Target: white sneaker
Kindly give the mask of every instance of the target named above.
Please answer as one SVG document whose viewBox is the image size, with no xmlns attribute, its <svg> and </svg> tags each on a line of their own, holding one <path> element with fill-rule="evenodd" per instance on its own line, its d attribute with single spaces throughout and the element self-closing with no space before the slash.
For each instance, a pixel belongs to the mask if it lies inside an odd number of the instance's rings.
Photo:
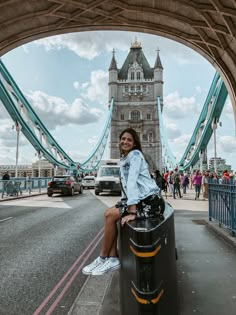
<svg viewBox="0 0 236 315">
<path fill-rule="evenodd" d="M 111 258 L 107 258 L 104 263 L 94 269 L 93 268 L 92 275 L 101 275 L 110 271 L 112 271 L 120 268 L 120 263 L 119 259 L 114 257 L 109 257 Z"/>
<path fill-rule="evenodd" d="M 99 267 L 105 263 L 106 259 L 102 259 L 100 256 L 98 257 L 90 264 L 86 266 L 82 269 L 82 273 L 86 275 L 88 275 L 92 274 L 92 272 L 95 268 Z"/>
</svg>

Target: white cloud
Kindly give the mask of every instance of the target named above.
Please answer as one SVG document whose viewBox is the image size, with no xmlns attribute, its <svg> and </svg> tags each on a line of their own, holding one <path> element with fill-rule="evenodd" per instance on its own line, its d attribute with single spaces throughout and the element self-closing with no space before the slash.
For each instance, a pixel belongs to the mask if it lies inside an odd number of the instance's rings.
<svg viewBox="0 0 236 315">
<path fill-rule="evenodd" d="M 0 121 L 7 119 L 9 119 L 10 116 L 6 109 L 1 101 L 0 102 Z"/>
<path fill-rule="evenodd" d="M 178 163 L 182 157 L 188 144 L 191 137 L 191 135 L 189 134 L 184 134 L 182 135 L 172 139 L 169 139 L 169 144 L 171 148 L 173 154 L 176 158 Z"/>
<path fill-rule="evenodd" d="M 80 83 L 77 81 L 76 80 L 73 84 L 74 87 L 77 91 L 80 87 Z"/>
<path fill-rule="evenodd" d="M 236 137 L 230 136 L 222 136 L 217 139 L 217 146 L 219 150 L 219 152 L 223 152 L 225 156 L 225 152 L 227 154 L 234 154 L 235 157 L 236 155 Z"/>
<path fill-rule="evenodd" d="M 96 136 L 94 136 L 90 138 L 89 137 L 88 142 L 90 144 L 97 144 L 98 142 L 98 137 Z"/>
<path fill-rule="evenodd" d="M 161 54 L 167 58 L 172 58 L 174 62 L 181 65 L 188 64 L 199 64 L 204 59 L 200 55 L 191 49 L 183 45 L 172 40 L 166 39 L 166 38 L 148 34 L 133 32 L 109 31 L 91 31 L 89 32 L 72 33 L 54 36 L 41 39 L 34 42 L 35 44 L 44 46 L 46 50 L 56 50 L 67 49 L 78 55 L 79 57 L 91 60 L 99 56 L 105 51 L 112 51 L 112 49 L 123 51 L 128 51 L 132 42 L 134 42 L 136 36 L 141 44 L 147 58 L 150 62 L 150 64 L 154 63 L 156 54 L 152 52 L 161 47 Z"/>
<path fill-rule="evenodd" d="M 188 118 L 193 117 L 193 115 L 197 117 L 199 113 L 198 106 L 197 106 L 195 97 L 191 97 L 187 98 L 188 97 L 183 97 L 181 98 L 178 91 L 176 91 L 164 97 L 164 104 L 163 115 L 170 119 L 174 119 L 176 122 L 176 119 L 184 119 Z"/>
<path fill-rule="evenodd" d="M 114 32 L 106 32 L 86 32 L 66 34 L 54 36 L 42 39 L 35 41 L 35 44 L 44 46 L 46 50 L 51 50 L 53 49 L 58 50 L 66 48 L 72 51 L 80 57 L 86 59 L 91 60 L 100 55 L 104 51 L 111 51 L 113 48 L 121 50 L 128 50 L 127 37 L 130 38 L 130 35 L 127 33 L 123 36 L 119 38 L 119 43 L 116 38 L 118 37 L 114 36 Z"/>
<path fill-rule="evenodd" d="M 176 124 L 170 123 L 166 124 L 165 123 L 166 134 L 169 140 L 174 139 L 180 137 L 181 133 L 180 127 L 179 129 Z"/>
<path fill-rule="evenodd" d="M 63 98 L 48 95 L 40 91 L 33 91 L 28 96 L 30 102 L 37 113 L 40 119 L 50 130 L 54 129 L 58 126 L 64 126 L 69 124 L 82 125 L 93 123 L 98 121 L 103 112 L 95 107 L 91 108 L 80 99 L 75 99 L 71 105 L 67 104 Z"/>
<path fill-rule="evenodd" d="M 86 87 L 87 91 L 85 93 L 81 93 L 81 94 L 84 98 L 89 100 L 98 102 L 103 105 L 107 106 L 108 98 L 108 72 L 106 72 L 102 70 L 98 70 L 96 71 L 92 71 L 90 77 L 90 82 L 86 82 L 81 86 Z"/>
<path fill-rule="evenodd" d="M 223 111 L 224 113 L 228 119 L 233 120 L 234 118 L 234 116 L 232 104 L 229 97 L 228 97 L 224 106 Z"/>
<path fill-rule="evenodd" d="M 202 93 L 202 88 L 200 86 L 196 86 L 195 89 L 197 93 Z"/>
<path fill-rule="evenodd" d="M 0 145 L 1 147 L 10 148 L 16 148 L 17 136 L 15 129 L 14 122 L 9 120 L 5 120 L 7 121 L 1 121 L 0 132 Z M 26 145 L 29 143 L 28 141 L 22 133 L 20 133 L 20 139 L 19 137 L 20 145 L 22 146 Z"/>
</svg>

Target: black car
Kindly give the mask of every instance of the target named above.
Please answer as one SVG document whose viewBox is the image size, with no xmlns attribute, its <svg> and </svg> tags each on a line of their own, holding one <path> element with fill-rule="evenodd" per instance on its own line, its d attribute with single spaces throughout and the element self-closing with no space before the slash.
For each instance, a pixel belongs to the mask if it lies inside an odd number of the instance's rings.
<svg viewBox="0 0 236 315">
<path fill-rule="evenodd" d="M 81 194 L 83 193 L 83 189 L 82 180 L 79 178 L 73 176 L 67 175 L 63 175 L 61 176 L 54 176 L 50 182 L 48 183 L 47 194 L 50 198 L 54 193 L 61 194 L 67 194 L 73 196 L 75 192 L 77 192 Z"/>
</svg>

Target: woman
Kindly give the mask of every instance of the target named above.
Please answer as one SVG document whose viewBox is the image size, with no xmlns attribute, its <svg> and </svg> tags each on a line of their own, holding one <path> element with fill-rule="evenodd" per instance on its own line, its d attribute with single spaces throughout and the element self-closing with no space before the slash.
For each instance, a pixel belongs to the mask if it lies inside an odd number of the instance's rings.
<svg viewBox="0 0 236 315">
<path fill-rule="evenodd" d="M 117 239 L 118 233 L 117 226 L 117 222 L 121 217 L 121 225 L 134 220 L 138 217 L 144 217 L 155 216 L 163 213 L 165 205 L 163 200 L 159 196 L 160 191 L 155 182 L 151 177 L 149 172 L 148 165 L 143 156 L 140 140 L 135 130 L 131 128 L 127 128 L 120 134 L 120 150 L 121 154 L 120 167 L 122 191 L 122 201 L 115 206 L 109 209 L 105 212 L 104 235 L 100 256 L 94 260 L 91 264 L 83 268 L 82 273 L 89 275 L 101 275 L 111 270 L 119 269 L 120 265 L 117 250 Z"/>
<path fill-rule="evenodd" d="M 201 188 L 202 182 L 202 176 L 199 170 L 198 169 L 193 177 L 192 182 L 195 188 L 195 200 L 198 200 L 200 195 Z"/>
</svg>

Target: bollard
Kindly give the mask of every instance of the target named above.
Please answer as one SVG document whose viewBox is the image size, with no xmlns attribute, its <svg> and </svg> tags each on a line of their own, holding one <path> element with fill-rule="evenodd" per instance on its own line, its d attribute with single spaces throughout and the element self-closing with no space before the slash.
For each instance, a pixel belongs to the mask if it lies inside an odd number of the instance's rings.
<svg viewBox="0 0 236 315">
<path fill-rule="evenodd" d="M 127 223 L 124 227 L 118 226 L 121 230 L 119 234 L 119 254 L 121 262 L 120 279 L 120 289 L 121 315 L 128 315 L 132 314 L 139 315 L 179 315 L 178 304 L 176 254 L 174 227 L 174 212 L 170 205 L 166 203 L 166 208 L 164 214 L 164 219 L 155 218 L 142 220 L 137 220 Z"/>
</svg>

